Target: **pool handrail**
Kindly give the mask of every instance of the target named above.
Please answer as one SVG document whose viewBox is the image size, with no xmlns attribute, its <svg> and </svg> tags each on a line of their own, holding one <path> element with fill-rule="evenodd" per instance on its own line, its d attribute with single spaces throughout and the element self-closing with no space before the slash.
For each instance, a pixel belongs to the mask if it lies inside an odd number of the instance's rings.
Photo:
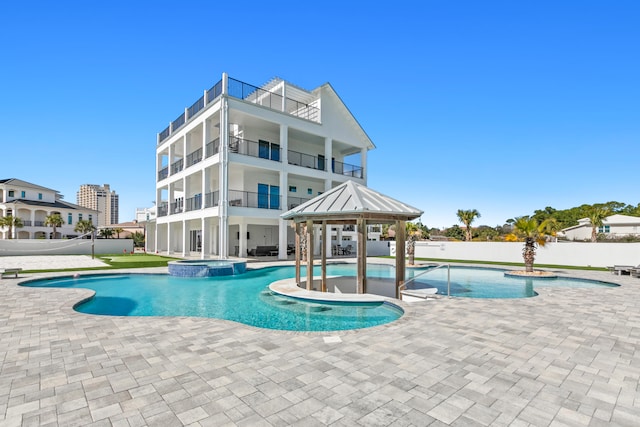
<svg viewBox="0 0 640 427">
<path fill-rule="evenodd" d="M 450 294 L 450 264 L 440 264 L 435 267 L 428 269 L 414 276 L 408 280 L 402 282 L 398 289 L 398 295 L 402 301 L 402 290 L 405 290 L 407 285 L 412 282 L 419 277 L 423 275 L 444 267 L 447 267 L 447 295 L 450 299 L 451 295 Z"/>
</svg>

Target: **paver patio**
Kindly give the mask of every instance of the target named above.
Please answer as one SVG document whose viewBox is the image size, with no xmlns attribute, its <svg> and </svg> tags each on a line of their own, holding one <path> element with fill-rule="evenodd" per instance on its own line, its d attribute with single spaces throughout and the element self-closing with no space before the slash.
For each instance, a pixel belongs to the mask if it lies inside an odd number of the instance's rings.
<svg viewBox="0 0 640 427">
<path fill-rule="evenodd" d="M 0 283 L 0 425 L 81 426 L 183 426 L 293 426 L 424 426 L 428 425 L 479 426 L 636 426 L 640 425 L 640 279 L 603 272 L 567 271 L 569 275 L 621 283 L 619 288 L 579 289 L 540 288 L 537 298 L 497 300 L 455 298 L 404 305 L 407 314 L 392 324 L 354 331 L 321 333 L 299 333 L 265 330 L 218 319 L 91 316 L 75 312 L 72 305 L 93 293 L 87 290 L 16 287 L 20 279 L 3 279 Z"/>
</svg>

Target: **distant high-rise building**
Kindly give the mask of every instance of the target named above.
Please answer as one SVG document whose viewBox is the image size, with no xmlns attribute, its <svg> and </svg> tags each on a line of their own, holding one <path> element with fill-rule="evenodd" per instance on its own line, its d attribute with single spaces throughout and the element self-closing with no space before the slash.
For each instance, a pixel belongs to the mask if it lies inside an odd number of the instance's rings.
<svg viewBox="0 0 640 427">
<path fill-rule="evenodd" d="M 97 226 L 107 226 L 119 223 L 119 197 L 115 191 L 110 190 L 110 187 L 107 183 L 102 186 L 91 184 L 82 184 L 77 194 L 77 204 L 83 207 L 99 211 Z"/>
</svg>

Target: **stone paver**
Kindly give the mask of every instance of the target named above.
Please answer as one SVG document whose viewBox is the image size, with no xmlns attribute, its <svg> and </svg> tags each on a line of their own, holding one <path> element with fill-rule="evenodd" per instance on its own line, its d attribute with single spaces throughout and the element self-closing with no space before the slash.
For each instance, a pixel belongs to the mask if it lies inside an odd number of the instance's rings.
<svg viewBox="0 0 640 427">
<path fill-rule="evenodd" d="M 399 322 L 357 331 L 318 333 L 297 333 L 259 329 L 224 320 L 191 318 L 111 317 L 86 315 L 73 311 L 73 304 L 92 293 L 81 289 L 42 289 L 17 286 L 19 282 L 34 276 L 24 274 L 18 279 L 5 278 L 0 281 L 0 425 L 124 425 L 351 426 L 460 425 L 559 426 L 640 425 L 640 279 L 603 272 L 567 271 L 568 275 L 621 283 L 619 288 L 577 289 L 539 288 L 535 298 L 494 300 L 453 298 L 404 305 L 406 312 Z"/>
</svg>

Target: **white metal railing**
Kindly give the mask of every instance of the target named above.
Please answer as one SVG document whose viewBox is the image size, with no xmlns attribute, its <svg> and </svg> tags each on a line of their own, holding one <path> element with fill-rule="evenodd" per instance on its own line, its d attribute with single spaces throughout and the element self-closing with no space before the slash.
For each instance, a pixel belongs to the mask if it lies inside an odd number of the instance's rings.
<svg viewBox="0 0 640 427">
<path fill-rule="evenodd" d="M 424 271 L 403 282 L 398 288 L 398 294 L 401 300 L 402 298 L 402 290 L 406 290 L 406 286 L 410 283 L 415 281 L 418 278 L 426 274 L 437 270 L 441 268 L 447 267 L 447 295 L 450 299 L 450 264 L 441 264 L 433 268 Z"/>
</svg>

